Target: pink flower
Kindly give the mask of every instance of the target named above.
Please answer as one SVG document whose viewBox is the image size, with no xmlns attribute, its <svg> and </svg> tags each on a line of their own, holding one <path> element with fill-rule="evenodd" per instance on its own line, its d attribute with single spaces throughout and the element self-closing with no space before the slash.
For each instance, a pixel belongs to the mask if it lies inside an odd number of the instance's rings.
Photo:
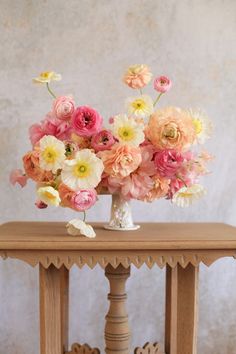
<svg viewBox="0 0 236 354">
<path fill-rule="evenodd" d="M 74 194 L 71 199 L 72 207 L 74 209 L 80 211 L 84 211 L 88 209 L 94 205 L 97 199 L 97 195 L 96 190 L 92 189 L 88 190 L 80 190 L 75 193 Z"/>
<path fill-rule="evenodd" d="M 111 150 L 107 150 L 99 152 L 99 156 L 102 160 L 104 165 L 104 171 L 107 175 L 115 177 L 122 178 L 128 176 L 132 172 L 136 170 L 142 161 L 141 152 L 140 148 L 136 147 L 132 147 L 127 145 L 114 144 L 111 148 Z"/>
<path fill-rule="evenodd" d="M 46 116 L 46 117 L 41 123 L 37 124 L 33 124 L 29 129 L 29 135 L 31 142 L 33 146 L 44 136 L 46 135 L 50 135 L 55 136 L 57 139 L 62 140 L 68 140 L 71 132 L 71 127 L 69 122 L 60 120 L 55 117 L 50 113 Z"/>
<path fill-rule="evenodd" d="M 142 159 L 141 163 L 137 169 L 128 176 L 124 178 L 116 177 L 108 177 L 107 182 L 107 187 L 110 193 L 121 193 L 125 199 L 132 199 L 130 198 L 138 199 L 142 199 L 153 187 L 153 183 L 152 176 L 156 173 L 156 169 L 152 160 L 153 156 L 153 151 L 152 147 L 148 146 L 141 147 L 141 153 Z"/>
<path fill-rule="evenodd" d="M 71 119 L 73 112 L 74 114 L 75 106 L 74 101 L 72 97 L 68 96 L 61 96 L 57 98 L 56 99 L 53 103 L 53 109 L 52 111 L 56 118 L 67 121 Z"/>
<path fill-rule="evenodd" d="M 183 155 L 179 152 L 175 150 L 171 149 L 167 149 L 158 152 L 155 154 L 154 161 L 158 172 L 161 176 L 169 178 L 175 176 L 180 168 L 184 160 L 184 159 Z"/>
<path fill-rule="evenodd" d="M 169 188 L 170 180 L 158 175 L 156 175 L 152 177 L 153 184 L 153 188 L 150 190 L 148 192 L 142 199 L 144 201 L 148 202 L 152 202 L 157 199 L 163 198 L 163 197 L 167 196 L 167 195 Z"/>
<path fill-rule="evenodd" d="M 100 116 L 98 112 L 91 108 L 86 106 L 81 106 L 76 109 L 72 116 L 72 126 L 76 133 L 81 136 L 89 137 L 95 134 L 101 130 L 101 128 L 103 120 L 101 116 Z"/>
<path fill-rule="evenodd" d="M 106 130 L 102 130 L 92 137 L 91 144 L 92 148 L 97 152 L 98 151 L 109 150 L 114 143 L 116 142 L 115 139 L 110 131 Z"/>
<path fill-rule="evenodd" d="M 11 171 L 9 179 L 11 184 L 14 185 L 17 183 L 23 188 L 26 185 L 28 177 L 25 175 L 21 169 L 16 169 Z"/>
<path fill-rule="evenodd" d="M 35 206 L 40 209 L 44 209 L 48 207 L 48 205 L 43 202 L 44 201 L 39 200 L 35 202 Z"/>
<path fill-rule="evenodd" d="M 168 92 L 171 88 L 172 87 L 172 83 L 170 79 L 168 77 L 164 76 L 159 76 L 161 77 L 157 77 L 154 81 L 154 89 L 159 92 L 162 93 Z"/>
</svg>

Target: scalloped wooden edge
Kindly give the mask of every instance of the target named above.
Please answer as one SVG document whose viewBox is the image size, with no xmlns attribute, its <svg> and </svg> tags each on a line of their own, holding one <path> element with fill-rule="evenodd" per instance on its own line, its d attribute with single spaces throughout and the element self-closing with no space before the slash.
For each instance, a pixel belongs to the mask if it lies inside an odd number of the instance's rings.
<svg viewBox="0 0 236 354">
<path fill-rule="evenodd" d="M 100 354 L 100 350 L 97 348 L 92 348 L 87 344 L 80 345 L 79 343 L 74 343 L 71 348 L 71 351 L 67 351 L 63 354 Z"/>
<path fill-rule="evenodd" d="M 120 264 L 127 268 L 132 264 L 139 269 L 145 263 L 150 270 L 155 264 L 159 267 L 162 268 L 168 265 L 173 268 L 178 264 L 185 268 L 189 263 L 196 267 L 201 263 L 209 266 L 218 259 L 225 257 L 232 257 L 236 258 L 236 250 L 208 250 L 204 251 L 200 250 L 182 250 L 178 251 L 174 250 L 146 251 L 78 251 L 45 251 L 35 250 L 31 251 L 13 250 L 0 251 L 0 255 L 4 260 L 8 258 L 17 259 L 24 261 L 33 267 L 40 263 L 45 269 L 52 265 L 59 269 L 63 265 L 69 270 L 74 264 L 81 268 L 86 265 L 92 269 L 98 264 L 104 269 L 109 263 L 116 269 Z"/>
<path fill-rule="evenodd" d="M 139 347 L 135 348 L 134 354 L 165 354 L 161 345 L 157 342 L 153 343 L 147 342 L 143 347 Z"/>
</svg>

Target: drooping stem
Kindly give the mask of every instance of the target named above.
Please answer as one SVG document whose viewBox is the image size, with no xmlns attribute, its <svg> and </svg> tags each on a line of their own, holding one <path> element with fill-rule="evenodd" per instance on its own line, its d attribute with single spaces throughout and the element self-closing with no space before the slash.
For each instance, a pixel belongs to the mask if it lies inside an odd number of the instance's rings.
<svg viewBox="0 0 236 354">
<path fill-rule="evenodd" d="M 86 213 L 87 212 L 83 211 L 83 222 L 87 221 L 86 220 Z"/>
<path fill-rule="evenodd" d="M 56 98 L 56 96 L 53 92 L 49 86 L 49 85 L 48 81 L 46 84 L 47 88 L 48 91 L 53 98 Z"/>
<path fill-rule="evenodd" d="M 159 100 L 161 96 L 163 93 L 160 93 L 157 97 L 153 104 L 154 108 L 155 106 Z"/>
</svg>

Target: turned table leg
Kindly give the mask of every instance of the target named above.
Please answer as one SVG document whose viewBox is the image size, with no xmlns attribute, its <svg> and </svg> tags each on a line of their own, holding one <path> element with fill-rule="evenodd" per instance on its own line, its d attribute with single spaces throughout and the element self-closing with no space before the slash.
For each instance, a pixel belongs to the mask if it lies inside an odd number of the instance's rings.
<svg viewBox="0 0 236 354">
<path fill-rule="evenodd" d="M 197 354 L 197 333 L 198 311 L 198 278 L 199 268 L 189 264 L 185 269 L 178 265 L 174 268 L 167 266 L 166 273 L 166 313 L 165 336 L 165 350 L 166 354 Z"/>
<path fill-rule="evenodd" d="M 105 352 L 108 354 L 129 354 L 130 349 L 129 347 L 130 337 L 130 333 L 128 321 L 128 316 L 126 310 L 125 302 L 127 298 L 125 291 L 125 285 L 126 281 L 130 275 L 130 267 L 126 269 L 121 265 L 114 269 L 111 265 L 108 265 L 105 270 L 105 274 L 109 281 L 110 285 L 110 294 L 107 296 L 110 301 L 110 307 L 108 313 L 106 317 L 105 336 L 105 340 L 106 344 Z"/>
<path fill-rule="evenodd" d="M 69 275 L 69 271 L 63 266 L 59 269 L 52 265 L 47 270 L 40 265 L 40 354 L 63 354 L 68 348 L 68 295 Z"/>
</svg>

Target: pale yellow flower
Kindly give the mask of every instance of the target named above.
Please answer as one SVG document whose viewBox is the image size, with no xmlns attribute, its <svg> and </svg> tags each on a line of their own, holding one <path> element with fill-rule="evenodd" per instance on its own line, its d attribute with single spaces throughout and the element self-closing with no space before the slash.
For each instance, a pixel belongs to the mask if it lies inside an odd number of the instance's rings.
<svg viewBox="0 0 236 354">
<path fill-rule="evenodd" d="M 40 168 L 47 171 L 51 171 L 55 174 L 58 169 L 62 168 L 62 164 L 66 157 L 65 154 L 65 148 L 64 143 L 53 136 L 48 135 L 47 137 L 47 135 L 40 139 L 39 144 L 40 153 L 39 158 L 39 164 Z"/>
<path fill-rule="evenodd" d="M 66 225 L 68 234 L 72 235 L 73 236 L 83 235 L 89 238 L 93 238 L 96 237 L 96 234 L 92 226 L 79 219 L 73 219 Z"/>
<path fill-rule="evenodd" d="M 38 196 L 41 201 L 48 205 L 59 206 L 59 205 L 61 201 L 58 191 L 54 189 L 54 188 L 50 186 L 45 186 L 47 187 L 42 187 L 38 188 L 37 193 Z"/>
<path fill-rule="evenodd" d="M 147 95 L 143 95 L 139 97 L 131 97 L 127 99 L 126 103 L 128 114 L 133 116 L 138 117 L 144 118 L 150 116 L 153 112 L 154 108 L 153 107 L 153 101 L 151 97 Z"/>
<path fill-rule="evenodd" d="M 193 125 L 196 133 L 196 137 L 195 142 L 199 143 L 200 144 L 204 144 L 206 140 L 210 138 L 213 130 L 212 124 L 210 120 L 207 115 L 203 112 L 199 110 L 193 110 L 191 109 L 188 111 L 192 119 Z"/>
<path fill-rule="evenodd" d="M 77 152 L 74 159 L 70 160 L 67 160 L 64 162 L 61 174 L 62 182 L 67 186 L 73 190 L 84 189 L 89 189 L 94 188 L 98 185 L 101 180 L 101 176 L 104 169 L 103 163 L 90 149 L 84 149 Z"/>
<path fill-rule="evenodd" d="M 39 76 L 33 79 L 33 82 L 38 83 L 50 83 L 52 81 L 60 81 L 61 79 L 61 75 L 56 73 L 53 71 L 45 71 L 47 72 L 42 72 Z"/>
<path fill-rule="evenodd" d="M 178 191 L 175 193 L 172 199 L 172 202 L 178 206 L 181 207 L 187 207 L 191 205 L 194 201 L 200 198 L 206 194 L 206 191 L 204 187 L 198 184 L 195 184 L 190 187 L 183 187 Z"/>
<path fill-rule="evenodd" d="M 132 118 L 128 118 L 126 114 L 121 114 L 114 117 L 114 123 L 113 123 L 111 128 L 114 136 L 118 139 L 121 144 L 123 144 L 132 146 L 137 147 L 143 142 L 145 138 L 144 133 L 144 125 L 141 123 L 136 121 L 136 119 Z"/>
</svg>

